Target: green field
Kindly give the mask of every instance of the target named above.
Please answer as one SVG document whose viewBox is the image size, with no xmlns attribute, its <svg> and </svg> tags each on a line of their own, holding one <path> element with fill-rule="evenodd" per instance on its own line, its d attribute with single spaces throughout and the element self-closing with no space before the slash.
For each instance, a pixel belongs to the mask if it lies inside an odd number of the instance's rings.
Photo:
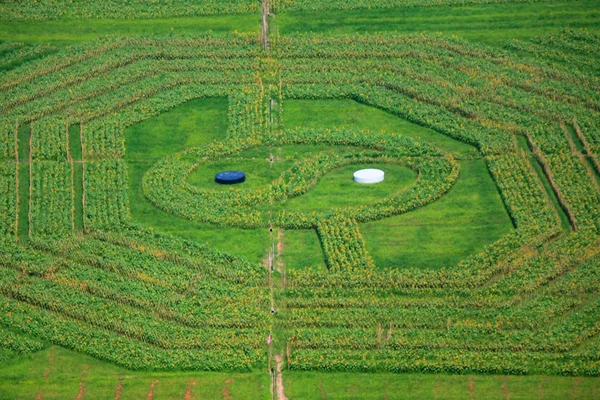
<svg viewBox="0 0 600 400">
<path fill-rule="evenodd" d="M 276 22 L 282 34 L 290 34 L 310 32 L 332 35 L 372 32 L 384 32 L 388 31 L 400 33 L 429 32 L 441 32 L 446 35 L 456 35 L 466 39 L 493 46 L 502 46 L 514 39 L 526 40 L 538 35 L 565 28 L 582 28 L 597 32 L 600 13 L 597 0 L 584 1 L 556 1 L 536 3 L 520 2 L 507 4 L 471 5 L 460 7 L 419 7 L 399 9 L 338 10 L 286 12 L 276 16 Z"/>
<path fill-rule="evenodd" d="M 286 0 L 46 1 L 0 3 L 0 399 L 430 399 L 597 399 L 600 395 L 600 22 L 600 1 L 500 0 Z M 363 168 L 383 169 L 386 180 L 373 186 L 354 183 L 352 173 Z M 246 182 L 235 185 L 216 184 L 214 174 L 226 170 L 244 170 Z"/>
</svg>

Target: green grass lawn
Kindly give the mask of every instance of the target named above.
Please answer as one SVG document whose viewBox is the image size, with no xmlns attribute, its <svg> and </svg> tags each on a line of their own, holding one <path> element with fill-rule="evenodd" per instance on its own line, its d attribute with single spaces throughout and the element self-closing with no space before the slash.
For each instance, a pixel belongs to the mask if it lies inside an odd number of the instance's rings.
<svg viewBox="0 0 600 400">
<path fill-rule="evenodd" d="M 149 19 L 130 20 L 118 19 L 90 19 L 86 20 L 74 19 L 61 19 L 50 21 L 3 21 L 0 25 L 0 41 L 9 41 L 29 43 L 49 43 L 60 46 L 86 42 L 108 35 L 118 35 L 122 36 L 137 35 L 197 34 L 209 31 L 220 33 L 237 31 L 242 32 L 260 32 L 260 16 L 252 14 L 243 14 L 240 15 L 204 16 L 181 18 Z"/>
<path fill-rule="evenodd" d="M 369 251 L 378 267 L 404 267 L 437 268 L 454 265 L 467 256 L 481 251 L 485 245 L 490 244 L 499 239 L 513 228 L 496 187 L 483 160 L 462 160 L 461 165 L 461 175 L 453 188 L 442 198 L 426 206 L 403 215 L 360 225 Z"/>
<path fill-rule="evenodd" d="M 80 354 L 56 346 L 52 346 L 43 351 L 3 362 L 0 368 L 0 400 L 35 399 L 39 393 L 44 400 L 57 399 L 76 399 L 82 389 L 84 399 L 115 399 L 118 387 L 121 383 L 121 399 L 138 399 L 147 398 L 153 383 L 153 399 L 184 399 L 188 388 L 191 392 L 191 399 L 217 399 L 226 398 L 225 393 L 228 393 L 231 399 L 253 400 L 270 399 L 270 377 L 265 371 L 257 371 L 249 373 L 229 372 L 174 372 L 168 373 L 160 372 L 132 371 Z"/>
<path fill-rule="evenodd" d="M 329 400 L 364 399 L 385 399 L 389 400 L 398 399 L 406 400 L 413 399 L 486 399 L 539 400 L 562 399 L 597 399 L 600 394 L 600 383 L 598 378 L 583 378 L 540 376 L 509 376 L 493 375 L 489 376 L 475 375 L 417 374 L 388 374 L 384 373 L 372 374 L 341 373 L 327 372 L 323 373 L 286 371 L 284 375 L 284 382 L 287 397 L 291 400 L 296 399 L 325 399 Z"/>
<path fill-rule="evenodd" d="M 225 135 L 227 127 L 227 99 L 200 99 L 188 102 L 174 109 L 126 129 L 126 159 L 129 176 L 129 195 L 132 219 L 143 226 L 154 228 L 162 232 L 172 234 L 199 242 L 229 253 L 243 256 L 252 261 L 259 262 L 266 254 L 269 244 L 269 238 L 267 230 L 249 230 L 219 227 L 208 224 L 200 224 L 165 212 L 153 206 L 145 197 L 142 191 L 142 179 L 145 172 L 157 161 L 170 154 L 192 147 L 206 144 Z"/>
<path fill-rule="evenodd" d="M 369 251 L 378 267 L 406 267 L 437 268 L 455 264 L 467 256 L 478 252 L 510 231 L 512 225 L 496 187 L 483 160 L 461 160 L 461 171 L 459 179 L 451 191 L 437 201 L 407 214 L 360 225 Z M 284 105 L 286 127 L 302 126 L 314 128 L 323 127 L 351 127 L 379 131 L 395 132 L 422 139 L 447 151 L 471 155 L 478 154 L 473 147 L 426 128 L 419 126 L 380 110 L 360 104 L 351 100 L 288 100 Z M 316 202 L 326 202 L 328 197 L 337 196 L 339 189 L 328 191 L 330 187 L 320 186 Z M 296 261 L 288 254 L 288 263 L 295 265 L 302 264 L 302 254 L 298 254 Z M 313 195 L 313 191 L 292 201 L 300 201 Z M 352 192 L 339 192 L 349 197 Z"/>
<path fill-rule="evenodd" d="M 600 8 L 597 0 L 586 0 L 542 2 L 498 4 L 452 7 L 443 6 L 437 7 L 358 10 L 278 13 L 275 18 L 281 34 L 288 35 L 298 32 L 312 32 L 322 34 L 347 34 L 359 32 L 391 32 L 404 33 L 427 32 L 441 32 L 447 35 L 457 35 L 463 38 L 490 45 L 501 46 L 515 38 L 524 39 L 569 27 L 574 28 L 585 28 L 591 31 L 599 31 Z"/>
</svg>

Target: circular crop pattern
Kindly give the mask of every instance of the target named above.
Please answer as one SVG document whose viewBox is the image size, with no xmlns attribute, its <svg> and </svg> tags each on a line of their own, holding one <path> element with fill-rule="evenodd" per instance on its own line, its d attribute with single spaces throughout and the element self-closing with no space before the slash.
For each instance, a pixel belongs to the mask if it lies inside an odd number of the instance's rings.
<svg viewBox="0 0 600 400">
<path fill-rule="evenodd" d="M 452 185 L 458 177 L 459 166 L 451 157 L 426 144 L 406 137 L 360 132 L 349 135 L 342 131 L 289 130 L 284 135 L 268 139 L 264 138 L 251 146 L 235 146 L 231 143 L 217 142 L 205 147 L 190 149 L 170 156 L 155 165 L 145 175 L 143 185 L 145 194 L 157 207 L 192 220 L 246 228 L 273 225 L 288 228 L 314 228 L 322 218 L 341 213 L 358 221 L 371 221 L 399 214 L 427 204 L 442 196 Z M 272 214 L 260 210 L 261 205 L 285 201 L 290 198 L 304 194 L 313 187 L 320 178 L 335 168 L 358 163 L 386 163 L 406 166 L 418 172 L 416 182 L 409 187 L 371 204 L 334 208 L 321 212 L 302 212 L 280 211 Z M 326 144 L 334 146 L 349 146 L 357 150 L 351 152 L 321 151 L 313 156 L 299 160 L 271 183 L 255 189 L 233 188 L 227 192 L 206 188 L 199 188 L 186 182 L 186 177 L 202 164 L 210 160 L 216 160 L 225 155 L 231 155 L 261 145 L 297 145 L 301 144 Z"/>
</svg>

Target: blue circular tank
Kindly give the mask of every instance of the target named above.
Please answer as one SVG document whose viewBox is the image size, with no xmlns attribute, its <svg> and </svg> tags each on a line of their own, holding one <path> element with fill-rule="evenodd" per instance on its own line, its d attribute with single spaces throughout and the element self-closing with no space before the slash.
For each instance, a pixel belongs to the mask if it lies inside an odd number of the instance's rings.
<svg viewBox="0 0 600 400">
<path fill-rule="evenodd" d="M 215 182 L 222 184 L 234 184 L 241 183 L 245 181 L 245 173 L 240 171 L 224 171 L 216 174 L 215 178 Z"/>
</svg>

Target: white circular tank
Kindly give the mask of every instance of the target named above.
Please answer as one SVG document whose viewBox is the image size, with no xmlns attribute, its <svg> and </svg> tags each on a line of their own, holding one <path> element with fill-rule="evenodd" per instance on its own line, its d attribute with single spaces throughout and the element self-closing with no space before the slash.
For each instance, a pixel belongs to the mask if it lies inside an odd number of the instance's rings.
<svg viewBox="0 0 600 400">
<path fill-rule="evenodd" d="M 356 183 L 371 184 L 381 182 L 384 180 L 384 171 L 377 169 L 363 169 L 357 171 L 353 174 L 354 180 Z"/>
</svg>

